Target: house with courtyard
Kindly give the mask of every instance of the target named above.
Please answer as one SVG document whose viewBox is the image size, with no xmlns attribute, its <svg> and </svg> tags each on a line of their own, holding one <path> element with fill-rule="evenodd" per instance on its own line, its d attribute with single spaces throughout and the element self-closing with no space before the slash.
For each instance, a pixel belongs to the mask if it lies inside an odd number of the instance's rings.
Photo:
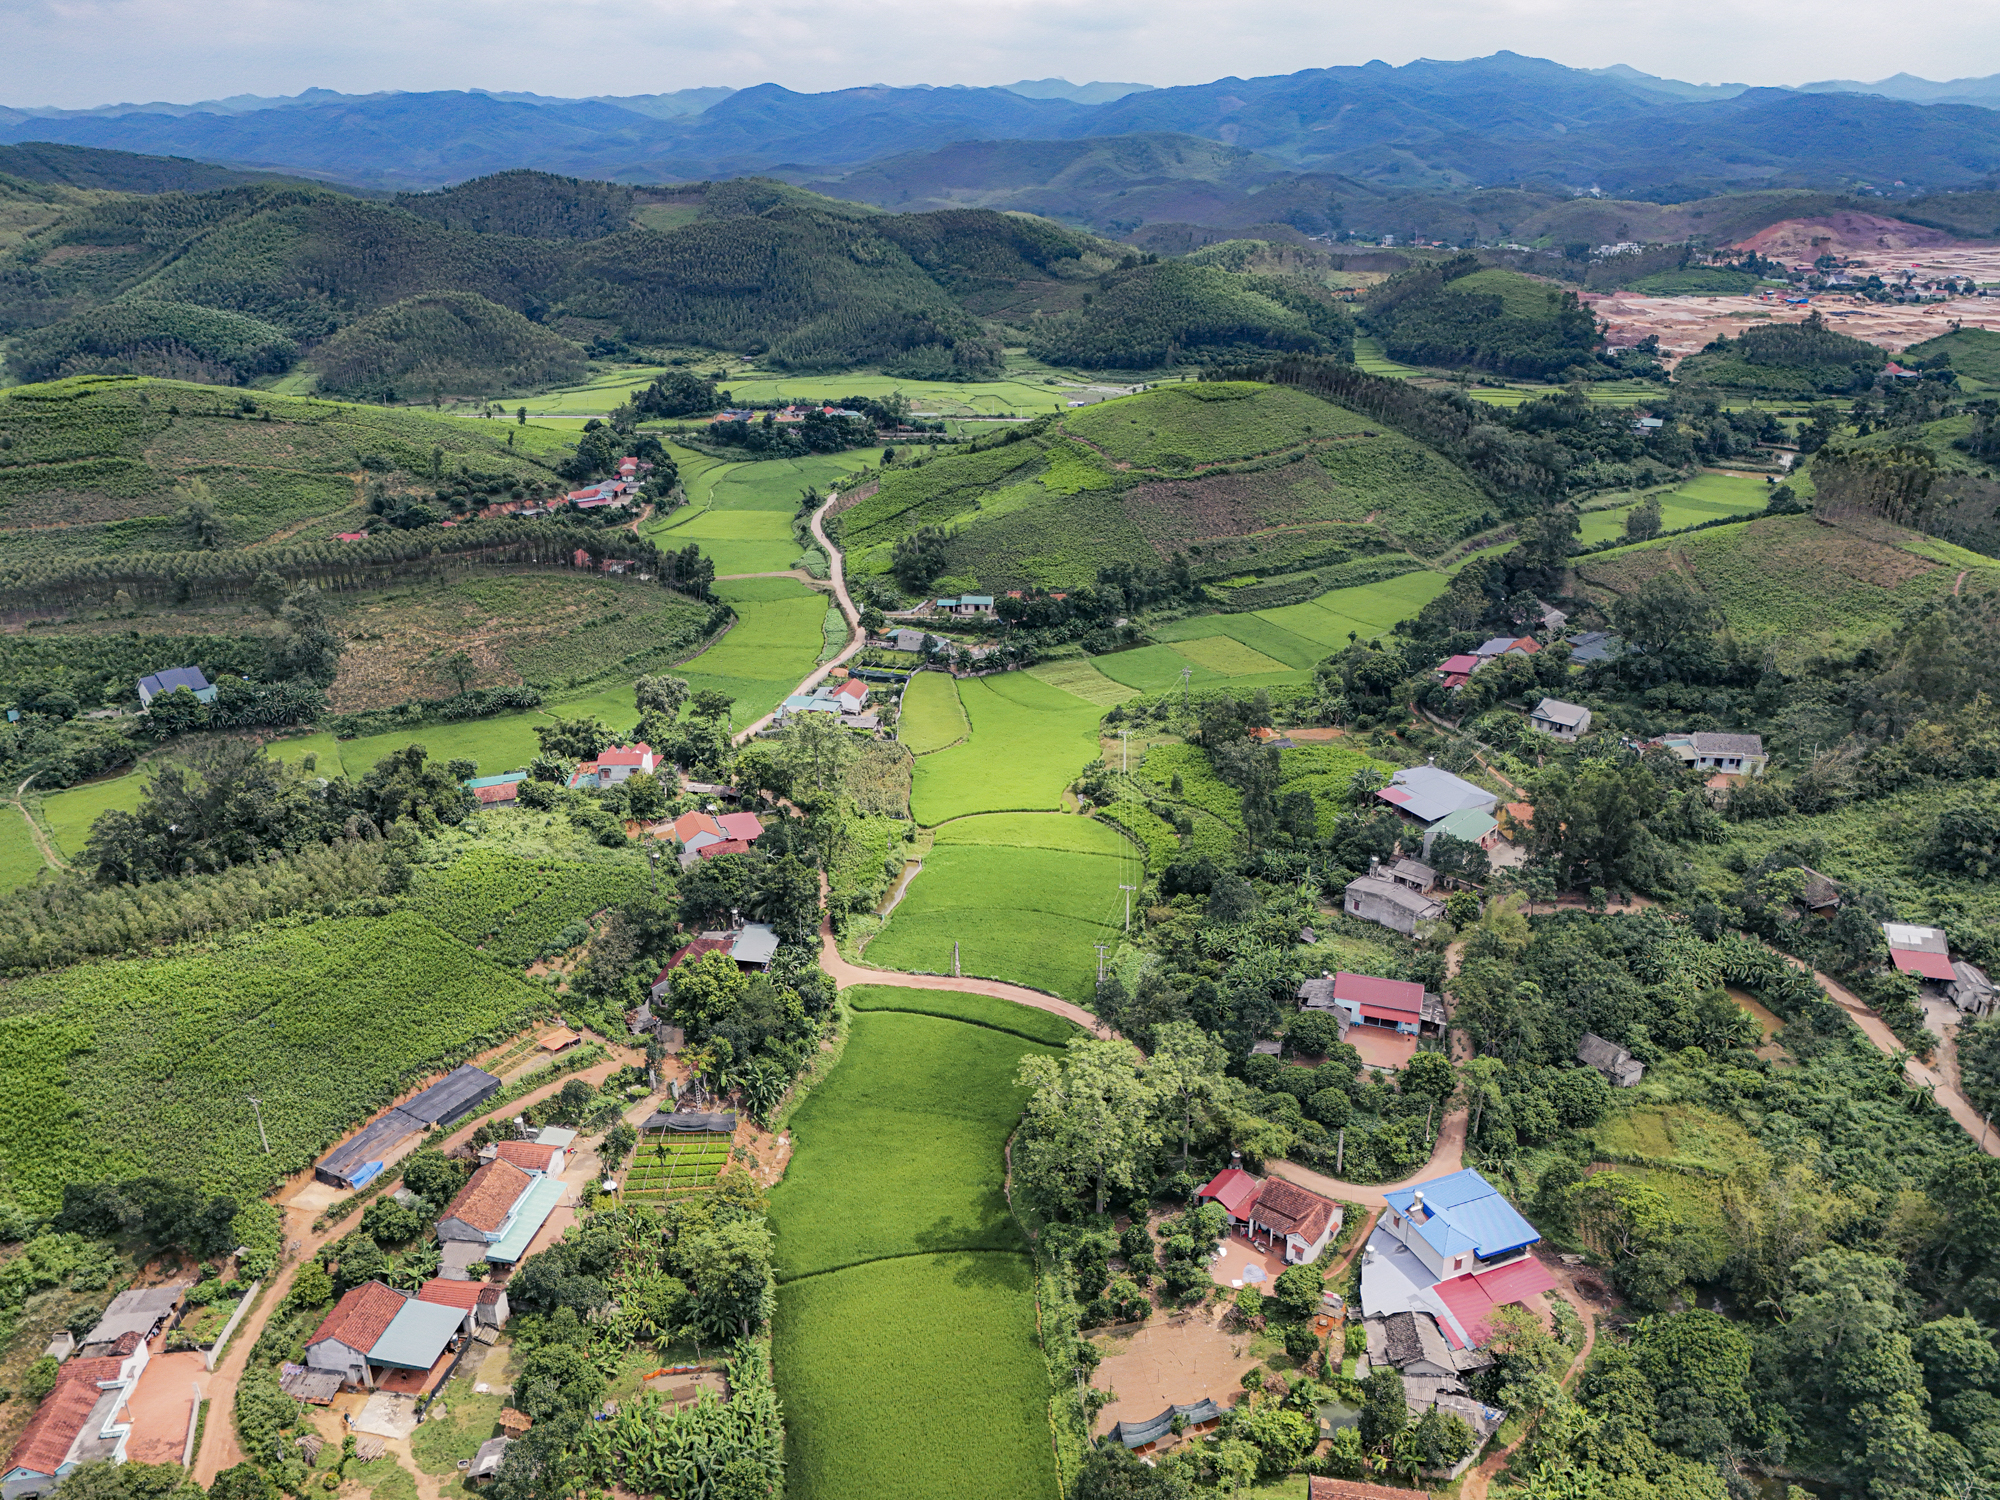
<svg viewBox="0 0 2000 1500">
<path fill-rule="evenodd" d="M 1197 1191 L 1196 1198 L 1220 1204 L 1228 1216 L 1230 1230 L 1256 1245 L 1280 1255 L 1287 1264 L 1303 1264 L 1316 1259 L 1340 1226 L 1342 1216 L 1339 1204 L 1281 1178 L 1259 1179 L 1240 1168 L 1240 1156 L 1232 1156 L 1232 1164 Z"/>
<path fill-rule="evenodd" d="M 572 789 L 599 790 L 621 783 L 640 773 L 655 774 L 661 763 L 650 745 L 639 743 L 631 746 L 615 746 L 599 752 L 597 759 L 581 762 L 572 774 L 568 784 Z"/>
<path fill-rule="evenodd" d="M 307 1371 L 338 1377 L 342 1388 L 374 1390 L 388 1382 L 406 1394 L 426 1388 L 442 1359 L 477 1322 L 480 1284 L 466 1280 L 455 1284 L 472 1290 L 470 1298 L 451 1290 L 438 1291 L 435 1280 L 415 1295 L 374 1280 L 348 1290 L 327 1314 L 306 1342 Z M 498 1294 L 490 1307 L 504 1310 L 504 1293 Z"/>
<path fill-rule="evenodd" d="M 0 1474 L 0 1496 L 7 1500 L 26 1500 L 55 1493 L 61 1480 L 80 1465 L 96 1461 L 124 1464 L 134 1420 L 128 1404 L 151 1360 L 146 1338 L 130 1329 L 111 1342 L 101 1356 L 73 1358 L 59 1368 L 54 1386 L 36 1407 L 11 1452 L 4 1474 Z"/>
<path fill-rule="evenodd" d="M 1768 766 L 1768 757 L 1762 745 L 1761 736 L 1754 734 L 1727 734 L 1702 731 L 1689 733 L 1664 735 L 1648 744 L 1663 747 L 1686 765 L 1719 775 L 1752 777 L 1763 775 Z"/>
<path fill-rule="evenodd" d="M 1442 996 L 1424 991 L 1422 984 L 1340 971 L 1304 981 L 1295 993 L 1301 1009 L 1328 1012 L 1339 1018 L 1343 1041 L 1351 1027 L 1364 1027 L 1411 1037 L 1441 1034 L 1446 1020 Z"/>
<path fill-rule="evenodd" d="M 1371 858 L 1370 872 L 1349 882 L 1343 890 L 1343 910 L 1349 915 L 1386 926 L 1407 936 L 1415 934 L 1418 924 L 1442 920 L 1445 914 L 1444 904 L 1433 896 L 1417 892 L 1377 871 L 1378 861 Z"/>
<path fill-rule="evenodd" d="M 1931 998 L 1947 1000 L 1963 1015 L 1984 1016 L 1994 1011 L 1995 988 L 1984 971 L 1966 960 L 1951 959 L 1948 938 L 1941 928 L 1899 923 L 1883 923 L 1882 928 L 1894 969 L 1917 978 L 1922 993 Z"/>
</svg>

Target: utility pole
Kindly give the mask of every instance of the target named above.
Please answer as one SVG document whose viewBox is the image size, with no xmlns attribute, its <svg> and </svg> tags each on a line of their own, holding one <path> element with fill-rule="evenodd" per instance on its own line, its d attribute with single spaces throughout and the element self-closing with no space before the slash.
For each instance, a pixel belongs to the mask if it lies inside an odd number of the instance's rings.
<svg viewBox="0 0 2000 1500">
<path fill-rule="evenodd" d="M 1129 730 L 1121 728 L 1119 732 L 1121 741 L 1121 772 L 1129 774 Z"/>
<path fill-rule="evenodd" d="M 1093 945 L 1097 952 L 1098 957 L 1097 978 L 1098 985 L 1102 985 L 1106 977 L 1105 960 L 1105 951 L 1108 945 L 1100 942 Z"/>
<path fill-rule="evenodd" d="M 961 977 L 959 941 L 954 939 L 953 977 Z"/>
<path fill-rule="evenodd" d="M 656 899 L 658 895 L 658 872 L 661 855 L 657 841 L 653 841 L 649 849 L 649 855 L 651 867 L 652 894 Z"/>
<path fill-rule="evenodd" d="M 1183 678 L 1184 698 L 1184 712 L 1191 712 L 1191 701 L 1190 690 L 1192 665 L 1186 665 L 1180 670 Z"/>
<path fill-rule="evenodd" d="M 1129 935 L 1130 925 L 1130 898 L 1132 892 L 1139 888 L 1135 885 L 1121 884 L 1119 888 L 1125 893 L 1125 916 L 1124 929 Z"/>
<path fill-rule="evenodd" d="M 260 1101 L 255 1097 L 245 1096 L 251 1104 L 255 1113 L 261 1141 L 265 1155 L 270 1153 L 270 1148 L 261 1115 Z"/>
</svg>

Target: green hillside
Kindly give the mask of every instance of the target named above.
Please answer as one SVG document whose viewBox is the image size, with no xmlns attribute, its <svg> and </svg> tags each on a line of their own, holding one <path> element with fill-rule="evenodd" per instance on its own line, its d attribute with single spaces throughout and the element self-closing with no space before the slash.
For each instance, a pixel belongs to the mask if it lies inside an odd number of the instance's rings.
<svg viewBox="0 0 2000 1500">
<path fill-rule="evenodd" d="M 554 240 L 591 240 L 632 226 L 635 190 L 623 184 L 587 181 L 530 170 L 500 172 L 428 193 L 402 193 L 395 196 L 395 206 L 447 227 L 481 233 Z"/>
<path fill-rule="evenodd" d="M 191 544 L 177 487 L 197 478 L 208 487 L 221 530 L 215 542 L 241 546 L 299 533 L 305 524 L 340 515 L 357 524 L 364 478 L 372 477 L 393 490 L 430 486 L 434 457 L 440 473 L 455 475 L 462 468 L 482 485 L 548 487 L 559 481 L 524 449 L 507 448 L 502 425 L 473 426 L 406 412 L 263 394 L 247 395 L 179 382 L 112 376 L 83 376 L 0 392 L 0 541 L 11 558 L 179 548 Z M 318 537 L 342 527 L 321 525 Z"/>
<path fill-rule="evenodd" d="M 1574 293 L 1514 271 L 1479 267 L 1475 257 L 1464 254 L 1444 263 L 1416 265 L 1380 284 L 1368 295 L 1361 318 L 1364 329 L 1378 337 L 1390 358 L 1423 367 L 1483 369 L 1518 378 L 1583 377 L 1611 372 L 1600 356 L 1602 346 L 1593 315 L 1579 305 Z"/>
<path fill-rule="evenodd" d="M 1885 351 L 1876 345 L 1836 332 L 1816 310 L 1801 322 L 1748 327 L 1737 339 L 1720 338 L 1676 367 L 1676 379 L 1683 384 L 1702 384 L 1734 390 L 1795 394 L 1844 394 L 1866 390 L 1889 359 Z"/>
<path fill-rule="evenodd" d="M 890 575 L 895 541 L 925 526 L 946 531 L 940 588 L 1074 587 L 1115 563 L 1155 569 L 1183 556 L 1197 579 L 1243 581 L 1246 574 L 1297 581 L 1284 597 L 1248 591 L 1238 607 L 1259 607 L 1306 598 L 1326 587 L 1364 583 L 1421 566 L 1411 553 L 1439 553 L 1484 513 L 1486 501 L 1468 474 L 1424 446 L 1300 390 L 1247 382 L 1186 382 L 1045 419 L 1023 440 L 886 473 L 877 492 L 838 517 L 850 577 Z"/>
<path fill-rule="evenodd" d="M 9 360 L 10 371 L 24 382 L 40 382 L 71 374 L 100 373 L 155 375 L 217 384 L 243 384 L 260 375 L 283 373 L 297 357 L 297 344 L 283 330 L 250 316 L 186 303 L 144 300 L 98 307 L 33 332 L 19 340 Z"/>
<path fill-rule="evenodd" d="M 581 347 L 511 310 L 471 293 L 433 293 L 403 300 L 370 314 L 342 330 L 315 351 L 311 361 L 323 389 L 376 400 L 412 399 L 434 389 L 466 394 L 485 395 L 582 380 L 588 369 Z"/>
<path fill-rule="evenodd" d="M 1141 369 L 1265 356 L 1280 352 L 1327 353 L 1351 349 L 1352 325 L 1344 307 L 1301 281 L 1277 277 L 1234 274 L 1219 267 L 1172 262 L 1141 268 L 1093 297 L 1088 306 L 1037 327 L 1031 349 L 1041 359 L 1087 367 Z"/>
<path fill-rule="evenodd" d="M 1968 377 L 1982 387 L 2000 387 L 2000 333 L 1987 330 L 1962 328 L 1909 347 L 1903 352 L 1913 359 L 1929 360 L 1941 354 L 1948 355 L 1953 369 L 1964 379 Z"/>
</svg>

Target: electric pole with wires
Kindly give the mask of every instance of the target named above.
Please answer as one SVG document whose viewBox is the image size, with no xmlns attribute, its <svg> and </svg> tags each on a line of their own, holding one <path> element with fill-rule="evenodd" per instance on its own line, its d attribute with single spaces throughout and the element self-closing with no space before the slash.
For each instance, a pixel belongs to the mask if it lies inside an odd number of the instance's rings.
<svg viewBox="0 0 2000 1500">
<path fill-rule="evenodd" d="M 1131 893 L 1140 888 L 1135 885 L 1121 883 L 1120 888 L 1125 894 L 1125 910 L 1124 931 L 1129 934 L 1130 929 L 1131 905 Z"/>
</svg>

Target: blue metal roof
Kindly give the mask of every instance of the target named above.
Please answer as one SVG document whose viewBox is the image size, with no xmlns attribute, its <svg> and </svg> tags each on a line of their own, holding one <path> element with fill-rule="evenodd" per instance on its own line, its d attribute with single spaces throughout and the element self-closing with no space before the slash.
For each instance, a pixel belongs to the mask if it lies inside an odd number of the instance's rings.
<svg viewBox="0 0 2000 1500">
<path fill-rule="evenodd" d="M 1489 1257 L 1539 1242 L 1539 1232 L 1515 1210 L 1493 1186 L 1476 1171 L 1468 1169 L 1441 1178 L 1385 1193 L 1387 1204 L 1411 1220 L 1424 1240 L 1443 1256 L 1469 1249 L 1481 1257 Z M 1416 1193 L 1423 1193 L 1425 1218 L 1418 1220 L 1411 1215 Z"/>
<path fill-rule="evenodd" d="M 483 788 L 518 783 L 526 779 L 527 771 L 517 770 L 499 775 L 470 779 L 462 783 L 466 788 L 476 790 Z"/>
<path fill-rule="evenodd" d="M 533 1239 L 561 1199 L 564 1185 L 559 1178 L 540 1175 L 518 1203 L 501 1238 L 487 1247 L 485 1259 L 492 1262 L 512 1264 L 524 1255 Z"/>
<path fill-rule="evenodd" d="M 405 1303 L 367 1353 L 368 1363 L 402 1369 L 430 1370 L 464 1321 L 465 1309 L 411 1298 Z"/>
</svg>

